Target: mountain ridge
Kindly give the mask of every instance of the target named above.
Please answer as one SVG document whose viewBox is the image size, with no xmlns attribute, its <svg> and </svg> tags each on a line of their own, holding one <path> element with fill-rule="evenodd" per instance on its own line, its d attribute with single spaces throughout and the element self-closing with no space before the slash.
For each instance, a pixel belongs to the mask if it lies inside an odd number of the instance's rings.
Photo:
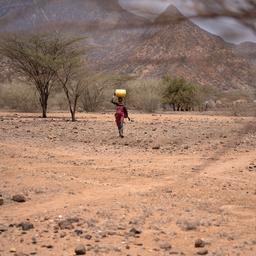
<svg viewBox="0 0 256 256">
<path fill-rule="evenodd" d="M 23 7 L 15 5 L 18 1 L 12 0 L 9 13 L 0 8 L 2 15 L 0 19 L 0 32 L 11 31 L 39 31 L 52 33 L 56 31 L 66 34 L 89 36 L 91 45 L 98 46 L 88 52 L 89 65 L 92 69 L 98 71 L 115 72 L 135 75 L 140 78 L 156 77 L 160 78 L 164 75 L 169 74 L 173 76 L 182 76 L 187 79 L 204 84 L 211 84 L 222 89 L 255 87 L 255 68 L 245 56 L 237 55 L 232 44 L 227 43 L 222 39 L 203 30 L 181 14 L 176 7 L 171 5 L 153 22 L 128 12 L 119 5 L 117 0 L 111 0 L 107 2 L 100 0 L 77 0 L 74 4 L 67 0 L 63 0 L 61 4 L 56 0 L 45 0 L 39 1 L 25 0 Z M 11 17 L 17 17 L 6 26 Z"/>
</svg>

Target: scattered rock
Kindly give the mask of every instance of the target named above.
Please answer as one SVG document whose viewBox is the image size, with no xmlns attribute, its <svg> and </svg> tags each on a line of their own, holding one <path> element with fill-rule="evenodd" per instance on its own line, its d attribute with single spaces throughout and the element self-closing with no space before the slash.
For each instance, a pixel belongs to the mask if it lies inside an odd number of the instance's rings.
<svg viewBox="0 0 256 256">
<path fill-rule="evenodd" d="M 138 235 L 142 233 L 141 231 L 136 229 L 137 228 L 132 228 L 129 232 L 129 234 L 133 236 Z"/>
<path fill-rule="evenodd" d="M 26 231 L 34 228 L 33 224 L 29 222 L 23 222 L 19 224 L 18 223 L 18 227 L 21 227 L 23 231 Z"/>
<path fill-rule="evenodd" d="M 77 255 L 85 255 L 86 254 L 86 250 L 84 246 L 82 245 L 78 245 L 75 249 L 76 256 Z"/>
<path fill-rule="evenodd" d="M 11 253 L 15 253 L 16 251 L 16 249 L 14 248 L 10 248 L 9 252 Z"/>
<path fill-rule="evenodd" d="M 72 229 L 74 228 L 73 223 L 75 223 L 79 222 L 79 219 L 77 218 L 70 218 L 63 220 L 59 222 L 58 223 L 58 227 L 59 225 L 60 229 Z"/>
<path fill-rule="evenodd" d="M 177 224 L 180 225 L 183 230 L 187 231 L 196 230 L 199 225 L 199 223 L 195 221 L 191 221 L 186 220 L 182 221 L 177 221 L 176 225 Z"/>
<path fill-rule="evenodd" d="M 0 197 L 0 206 L 4 204 L 4 202 L 3 198 Z"/>
<path fill-rule="evenodd" d="M 208 254 L 208 250 L 206 249 L 200 249 L 197 253 L 197 255 L 207 255 Z"/>
<path fill-rule="evenodd" d="M 204 247 L 206 243 L 201 239 L 197 239 L 195 242 L 195 246 L 196 248 L 200 248 Z"/>
<path fill-rule="evenodd" d="M 256 171 L 256 165 L 253 163 L 251 163 L 248 168 L 250 172 L 251 171 Z"/>
<path fill-rule="evenodd" d="M 24 196 L 20 194 L 17 194 L 13 196 L 12 199 L 13 201 L 21 203 L 26 202 L 26 200 L 25 196 Z"/>
<path fill-rule="evenodd" d="M 88 234 L 84 236 L 85 239 L 90 240 L 92 239 L 92 236 Z"/>
<path fill-rule="evenodd" d="M 83 230 L 79 230 L 77 229 L 75 230 L 74 231 L 77 236 L 78 236 L 83 234 Z"/>
<path fill-rule="evenodd" d="M 32 237 L 32 242 L 33 244 L 37 244 L 37 241 L 35 237 Z"/>
<path fill-rule="evenodd" d="M 8 227 L 4 225 L 0 224 L 0 232 L 6 232 L 8 229 Z"/>
<path fill-rule="evenodd" d="M 67 235 L 66 232 L 61 232 L 60 234 L 60 238 L 63 238 Z"/>
<path fill-rule="evenodd" d="M 160 249 L 167 251 L 172 249 L 172 245 L 168 242 L 164 242 L 159 245 Z"/>
</svg>

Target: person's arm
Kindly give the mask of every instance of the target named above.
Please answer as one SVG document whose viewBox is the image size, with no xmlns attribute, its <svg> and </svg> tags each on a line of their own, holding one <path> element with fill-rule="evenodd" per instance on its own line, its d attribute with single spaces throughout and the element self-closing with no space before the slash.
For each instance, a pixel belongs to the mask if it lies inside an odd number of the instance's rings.
<svg viewBox="0 0 256 256">
<path fill-rule="evenodd" d="M 112 98 L 111 103 L 115 105 L 116 105 L 119 103 L 115 102 L 114 98 L 115 100 L 115 94 Z"/>
<path fill-rule="evenodd" d="M 127 108 L 125 106 L 124 108 L 124 112 L 126 119 L 127 117 L 130 122 L 130 117 L 129 117 Z"/>
</svg>

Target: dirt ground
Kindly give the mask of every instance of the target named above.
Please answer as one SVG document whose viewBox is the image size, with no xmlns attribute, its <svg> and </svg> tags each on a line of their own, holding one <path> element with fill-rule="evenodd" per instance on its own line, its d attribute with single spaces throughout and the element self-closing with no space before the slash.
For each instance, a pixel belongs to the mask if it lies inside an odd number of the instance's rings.
<svg viewBox="0 0 256 256">
<path fill-rule="evenodd" d="M 40 119 L 37 114 L 0 113 L 0 195 L 3 203 L 0 207 L 0 256 L 12 255 L 69 256 L 75 255 L 75 248 L 79 245 L 85 245 L 87 255 L 120 255 L 124 256 L 177 255 L 256 256 L 256 122 L 254 118 L 179 114 L 131 114 L 132 122 L 125 123 L 125 139 L 118 138 L 112 114 L 78 114 L 78 122 L 73 123 L 68 120 L 68 114 L 50 114 L 48 119 Z M 11 199 L 16 194 L 24 195 L 26 202 L 20 203 Z M 196 243 L 202 248 L 195 248 L 196 239 L 203 240 Z"/>
</svg>

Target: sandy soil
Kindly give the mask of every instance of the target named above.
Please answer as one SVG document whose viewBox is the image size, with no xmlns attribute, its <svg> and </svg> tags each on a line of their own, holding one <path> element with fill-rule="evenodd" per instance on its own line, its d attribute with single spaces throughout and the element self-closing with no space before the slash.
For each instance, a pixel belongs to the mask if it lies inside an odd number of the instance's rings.
<svg viewBox="0 0 256 256">
<path fill-rule="evenodd" d="M 152 115 L 132 114 L 133 122 L 126 123 L 124 140 L 118 138 L 112 114 L 80 114 L 76 123 L 69 122 L 66 114 L 56 114 L 45 120 L 31 114 L 0 113 L 0 191 L 3 203 L 0 207 L 0 256 L 11 255 L 72 256 L 76 247 L 81 244 L 85 246 L 87 255 L 128 255 L 132 256 L 163 255 L 205 255 L 256 256 L 256 121 L 252 118 L 209 116 L 184 114 L 180 115 Z M 14 194 L 23 194 L 27 201 L 21 204 L 12 200 Z M 33 223 L 33 228 L 27 230 L 22 228 L 21 222 Z M 201 248 L 195 248 L 196 239 L 202 239 Z"/>
</svg>

